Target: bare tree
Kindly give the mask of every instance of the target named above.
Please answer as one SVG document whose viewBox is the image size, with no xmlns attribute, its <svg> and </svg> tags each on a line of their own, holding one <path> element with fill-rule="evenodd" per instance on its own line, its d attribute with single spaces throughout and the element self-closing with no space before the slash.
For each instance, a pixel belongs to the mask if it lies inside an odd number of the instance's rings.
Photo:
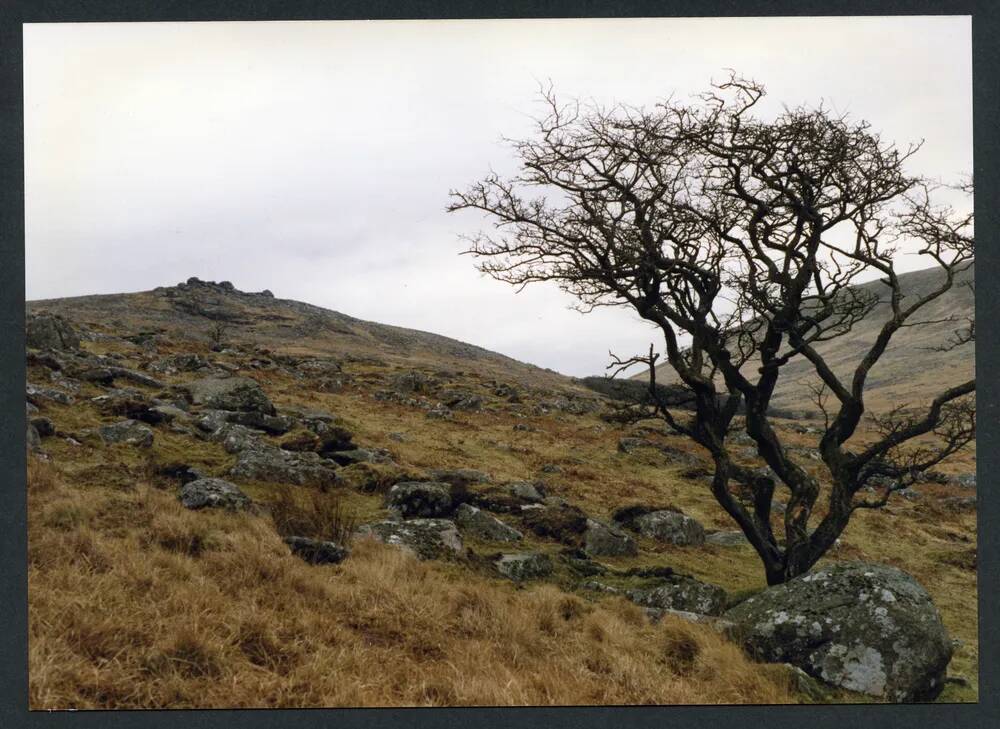
<svg viewBox="0 0 1000 729">
<path fill-rule="evenodd" d="M 672 428 L 706 449 L 715 467 L 710 490 L 738 524 L 762 560 L 769 585 L 806 572 L 834 544 L 856 509 L 873 508 L 975 438 L 974 379 L 943 391 L 918 413 L 897 411 L 874 419 L 875 428 L 861 433 L 867 376 L 901 328 L 922 325 L 920 310 L 952 288 L 956 275 L 973 264 L 973 218 L 932 202 L 936 186 L 903 170 L 919 145 L 902 149 L 881 140 L 868 124 L 818 108 L 786 108 L 769 121 L 755 115 L 765 92 L 761 85 L 734 75 L 688 105 L 669 99 L 651 109 L 558 103 L 551 89 L 541 91 L 546 110 L 532 139 L 510 140 L 522 169 L 510 179 L 493 173 L 463 192 L 453 191 L 449 211 L 473 209 L 487 213 L 497 232 L 470 237 L 468 252 L 479 258 L 480 271 L 520 287 L 532 282 L 553 281 L 577 297 L 583 310 L 609 305 L 629 306 L 663 333 L 665 361 L 693 394 L 694 411 L 677 414 L 655 398 L 656 353 L 615 361 L 616 367 L 647 364 L 655 410 Z M 823 467 L 822 480 L 795 460 L 774 425 L 771 399 L 786 364 L 806 359 L 823 385 L 814 394 L 827 416 L 818 447 Z M 835 374 L 815 345 L 844 336 L 878 304 L 880 297 L 853 285 L 875 275 L 883 282 L 890 316 L 847 377 Z M 915 296 L 904 293 L 893 260 L 902 244 L 942 270 L 940 286 Z M 737 427 L 747 432 L 769 472 L 735 463 L 727 439 Z M 779 529 L 771 523 L 775 488 L 783 486 L 791 493 Z M 975 339 L 971 321 L 947 346 L 960 346 Z"/>
</svg>

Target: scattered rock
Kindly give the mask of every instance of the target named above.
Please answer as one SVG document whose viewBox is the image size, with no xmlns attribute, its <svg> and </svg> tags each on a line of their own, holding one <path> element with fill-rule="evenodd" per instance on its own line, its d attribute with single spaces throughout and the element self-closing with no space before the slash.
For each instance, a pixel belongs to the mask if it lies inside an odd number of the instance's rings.
<svg viewBox="0 0 1000 729">
<path fill-rule="evenodd" d="M 270 415 L 257 411 L 237 411 L 228 414 L 228 422 L 237 424 L 274 435 L 282 435 L 292 429 L 295 425 L 294 420 L 288 416 L 278 415 Z"/>
<path fill-rule="evenodd" d="M 587 528 L 587 518 L 585 513 L 577 507 L 566 503 L 548 503 L 544 504 L 533 504 L 522 507 L 521 513 L 525 526 L 539 536 L 552 538 L 565 544 L 578 545 L 582 540 L 582 536 Z"/>
<path fill-rule="evenodd" d="M 706 537 L 704 527 L 696 520 L 675 510 L 656 510 L 637 515 L 627 523 L 622 525 L 633 529 L 640 534 L 658 541 L 679 546 L 699 546 L 705 543 Z"/>
<path fill-rule="evenodd" d="M 80 349 L 80 338 L 73 326 L 61 316 L 45 313 L 29 314 L 26 319 L 26 346 L 33 349 L 74 350 Z"/>
<path fill-rule="evenodd" d="M 455 513 L 455 519 L 456 523 L 463 533 L 483 541 L 502 542 L 514 542 L 519 541 L 524 537 L 519 531 L 509 526 L 498 519 L 476 507 L 466 504 L 460 504 Z"/>
<path fill-rule="evenodd" d="M 445 515 L 451 512 L 453 508 L 451 489 L 449 484 L 441 482 L 402 482 L 393 485 L 387 493 L 386 506 L 404 517 L 436 517 Z"/>
<path fill-rule="evenodd" d="M 190 414 L 175 405 L 169 404 L 157 404 L 149 408 L 149 412 L 160 422 L 164 422 L 169 423 L 175 421 L 180 421 L 184 422 L 192 420 Z"/>
<path fill-rule="evenodd" d="M 341 426 L 319 421 L 313 421 L 310 429 L 319 436 L 319 443 L 317 452 L 327 457 L 334 453 L 359 449 L 353 442 L 353 433 Z"/>
<path fill-rule="evenodd" d="M 229 472 L 234 477 L 245 479 L 313 486 L 324 488 L 335 485 L 338 481 L 336 470 L 331 463 L 313 453 L 294 453 L 264 444 L 260 444 L 240 450 L 236 463 Z"/>
<path fill-rule="evenodd" d="M 570 569 L 579 575 L 589 577 L 597 575 L 604 575 L 610 570 L 599 562 L 594 561 L 591 557 L 582 550 L 578 549 L 569 549 L 563 551 L 560 555 L 560 560 Z"/>
<path fill-rule="evenodd" d="M 378 464 L 365 462 L 353 464 L 338 469 L 337 474 L 338 483 L 343 485 L 366 493 L 385 492 L 396 483 L 404 481 L 413 481 L 418 477 L 395 464 Z"/>
<path fill-rule="evenodd" d="M 718 531 L 704 535 L 704 544 L 727 547 L 737 547 L 749 544 L 745 534 L 741 531 Z"/>
<path fill-rule="evenodd" d="M 976 473 L 965 473 L 955 476 L 952 482 L 959 487 L 973 489 L 977 487 Z"/>
<path fill-rule="evenodd" d="M 442 519 L 425 519 L 421 518 L 404 521 L 385 521 L 364 525 L 358 529 L 359 536 L 370 536 L 382 542 L 411 551 L 420 559 L 433 559 L 464 554 L 464 548 L 458 531 L 453 521 Z"/>
<path fill-rule="evenodd" d="M 285 450 L 297 452 L 317 452 L 321 444 L 321 440 L 315 433 L 307 431 L 299 431 L 289 435 L 280 441 L 279 447 Z"/>
<path fill-rule="evenodd" d="M 235 454 L 252 449 L 260 449 L 270 447 L 245 426 L 227 423 L 211 434 L 210 439 L 215 442 L 221 442 L 227 453 Z"/>
<path fill-rule="evenodd" d="M 246 377 L 230 377 L 222 378 L 210 377 L 189 382 L 183 387 L 194 404 L 220 410 L 258 412 L 267 415 L 275 415 L 275 408 L 256 380 Z"/>
<path fill-rule="evenodd" d="M 618 528 L 593 519 L 587 519 L 584 537 L 584 553 L 593 556 L 634 556 L 638 552 L 636 543 L 627 533 Z"/>
<path fill-rule="evenodd" d="M 114 379 L 122 379 L 145 387 L 154 388 L 160 388 L 165 387 L 163 383 L 156 379 L 130 369 L 115 366 L 107 367 Z"/>
<path fill-rule="evenodd" d="M 625 592 L 628 599 L 641 606 L 661 610 L 677 610 L 712 616 L 720 616 L 726 608 L 727 593 L 720 587 L 705 583 L 688 576 L 676 574 L 663 574 L 652 587 L 630 589 Z"/>
<path fill-rule="evenodd" d="M 54 424 L 49 418 L 39 416 L 31 419 L 30 423 L 36 430 L 39 436 L 43 438 L 54 435 L 56 431 Z"/>
<path fill-rule="evenodd" d="M 453 390 L 445 390 L 439 393 L 439 397 L 443 405 L 451 410 L 478 411 L 482 409 L 484 399 L 480 396 L 464 390 L 455 389 Z"/>
<path fill-rule="evenodd" d="M 211 364 L 209 360 L 198 354 L 190 353 L 181 353 L 164 358 L 150 363 L 148 367 L 152 371 L 165 374 L 175 374 L 179 372 L 195 372 L 211 369 Z"/>
<path fill-rule="evenodd" d="M 154 439 L 153 431 L 145 425 L 135 420 L 131 419 L 100 427 L 100 436 L 106 443 L 121 443 L 143 447 L 150 447 Z"/>
<path fill-rule="evenodd" d="M 431 409 L 427 411 L 426 416 L 432 419 L 453 420 L 453 412 L 446 406 L 439 403 Z"/>
<path fill-rule="evenodd" d="M 298 536 L 290 536 L 283 540 L 290 548 L 291 552 L 311 564 L 335 564 L 344 560 L 350 553 L 349 549 L 334 542 L 317 540 Z"/>
<path fill-rule="evenodd" d="M 503 555 L 493 563 L 501 575 L 517 582 L 548 576 L 553 572 L 553 564 L 551 559 L 548 555 L 540 553 L 518 553 Z"/>
<path fill-rule="evenodd" d="M 600 592 L 610 594 L 620 594 L 621 591 L 617 588 L 603 583 L 599 581 L 589 580 L 580 585 L 581 589 L 597 592 Z"/>
<path fill-rule="evenodd" d="M 438 382 L 434 379 L 423 373 L 416 371 L 407 371 L 394 376 L 390 382 L 391 388 L 398 393 L 409 394 L 428 394 L 437 386 Z"/>
<path fill-rule="evenodd" d="M 468 500 L 475 505 L 485 510 L 501 513 L 519 513 L 526 506 L 540 504 L 545 498 L 544 486 L 530 482 L 514 482 L 500 486 L 496 486 L 477 492 L 470 492 Z"/>
<path fill-rule="evenodd" d="M 787 671 L 792 689 L 797 693 L 805 696 L 811 701 L 815 703 L 825 703 L 829 702 L 830 696 L 830 692 L 829 688 L 796 666 L 790 663 L 784 663 L 783 665 Z"/>
<path fill-rule="evenodd" d="M 205 410 L 196 422 L 197 427 L 203 431 L 212 434 L 217 432 L 225 425 L 229 423 L 229 412 L 220 410 Z"/>
<path fill-rule="evenodd" d="M 252 502 L 236 485 L 222 479 L 214 478 L 203 478 L 186 483 L 180 491 L 179 498 L 182 504 L 188 509 L 215 508 L 224 508 L 232 511 L 249 508 Z"/>
<path fill-rule="evenodd" d="M 74 398 L 70 395 L 60 390 L 38 386 L 29 382 L 26 385 L 26 399 L 34 405 L 39 407 L 43 405 L 45 401 L 50 401 L 65 405 L 73 404 Z"/>
<path fill-rule="evenodd" d="M 755 594 L 724 615 L 737 624 L 746 649 L 761 660 L 793 663 L 810 675 L 840 687 L 897 702 L 931 700 L 940 693 L 953 648 L 939 614 L 925 589 L 911 576 L 890 566 L 860 562 L 839 562 Z"/>
</svg>

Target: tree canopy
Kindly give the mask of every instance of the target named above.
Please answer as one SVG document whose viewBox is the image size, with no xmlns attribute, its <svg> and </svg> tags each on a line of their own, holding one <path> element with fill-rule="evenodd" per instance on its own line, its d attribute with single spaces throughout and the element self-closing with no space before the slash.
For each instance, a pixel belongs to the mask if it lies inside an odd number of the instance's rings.
<svg viewBox="0 0 1000 729">
<path fill-rule="evenodd" d="M 530 139 L 510 140 L 521 169 L 511 178 L 492 173 L 466 190 L 453 192 L 449 209 L 485 212 L 495 227 L 469 239 L 469 248 L 484 273 L 517 286 L 551 280 L 575 296 L 582 309 L 611 305 L 630 307 L 662 333 L 662 351 L 615 360 L 616 367 L 647 364 L 655 413 L 706 450 L 714 464 L 711 490 L 760 555 L 769 583 L 781 582 L 808 570 L 835 542 L 856 509 L 874 508 L 975 438 L 974 379 L 935 394 L 920 412 L 898 410 L 871 418 L 873 437 L 860 437 L 868 375 L 898 331 L 928 323 L 920 311 L 955 285 L 955 276 L 974 263 L 973 217 L 934 200 L 942 186 L 907 170 L 920 145 L 902 147 L 883 141 L 868 123 L 812 107 L 787 108 L 768 120 L 756 115 L 766 91 L 760 84 L 734 75 L 688 104 L 670 98 L 650 108 L 559 103 L 551 88 L 541 92 L 546 109 Z M 825 470 L 822 478 L 809 472 L 789 450 L 774 426 L 770 402 L 785 365 L 805 358 L 822 384 L 815 396 L 827 419 L 817 447 Z M 891 313 L 848 376 L 834 372 L 815 345 L 844 336 L 879 303 L 880 297 L 854 285 L 876 275 L 884 284 Z M 914 296 L 905 294 L 894 262 L 903 249 L 941 269 L 940 285 Z M 663 358 L 694 396 L 694 411 L 680 414 L 656 399 L 655 364 Z M 745 430 L 767 469 L 750 469 L 733 461 L 731 432 Z M 974 342 L 974 321 L 956 321 L 955 335 L 941 347 L 958 347 Z M 778 534 L 771 523 L 775 489 L 783 485 L 790 494 Z M 971 181 L 957 187 L 971 196 Z"/>
</svg>

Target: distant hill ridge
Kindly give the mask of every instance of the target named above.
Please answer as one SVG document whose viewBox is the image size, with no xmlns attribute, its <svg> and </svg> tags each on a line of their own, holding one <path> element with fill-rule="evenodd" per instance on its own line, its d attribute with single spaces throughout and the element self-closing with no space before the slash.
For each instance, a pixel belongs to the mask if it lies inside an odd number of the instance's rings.
<svg viewBox="0 0 1000 729">
<path fill-rule="evenodd" d="M 944 352 L 933 349 L 945 344 L 955 331 L 965 326 L 967 317 L 974 317 L 975 305 L 974 294 L 975 264 L 958 274 L 952 288 L 915 315 L 914 320 L 928 323 L 904 328 L 896 333 L 886 351 L 870 373 L 865 393 L 865 400 L 870 409 L 883 410 L 897 405 L 922 406 L 947 387 L 969 380 L 975 374 L 975 343 Z M 857 286 L 878 296 L 880 300 L 873 310 L 847 334 L 815 346 L 838 376 L 847 377 L 861 359 L 890 315 L 889 287 L 878 279 Z M 811 364 L 803 358 L 797 358 L 784 367 L 771 404 L 778 408 L 796 410 L 817 410 L 811 398 L 810 383 L 819 384 Z M 936 267 L 901 274 L 899 278 L 905 295 L 910 298 L 927 293 L 943 281 L 943 271 Z M 677 377 L 667 363 L 657 367 L 658 382 L 677 382 Z M 633 379 L 645 379 L 649 374 L 643 372 L 633 375 Z M 744 368 L 752 372 L 753 364 Z M 950 316 L 958 321 L 946 321 Z"/>
<path fill-rule="evenodd" d="M 159 333 L 180 339 L 207 339 L 218 329 L 229 343 L 262 346 L 291 353 L 318 354 L 341 357 L 368 357 L 399 363 L 444 368 L 465 368 L 539 387 L 577 387 L 570 378 L 553 371 L 528 364 L 478 346 L 433 333 L 367 321 L 307 303 L 274 297 L 270 291 L 242 292 L 229 281 L 211 282 L 192 277 L 180 284 L 141 292 L 82 296 L 26 302 L 28 313 L 48 311 L 100 333 L 122 335 L 144 332 Z"/>
</svg>

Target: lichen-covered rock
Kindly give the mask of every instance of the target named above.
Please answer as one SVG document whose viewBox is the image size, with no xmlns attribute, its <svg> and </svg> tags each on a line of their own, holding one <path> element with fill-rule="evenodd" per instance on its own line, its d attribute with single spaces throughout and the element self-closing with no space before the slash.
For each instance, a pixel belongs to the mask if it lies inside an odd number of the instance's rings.
<svg viewBox="0 0 1000 729">
<path fill-rule="evenodd" d="M 73 396 L 67 393 L 57 389 L 43 387 L 29 382 L 26 385 L 26 400 L 39 407 L 43 405 L 45 401 L 50 401 L 65 405 L 73 404 L 74 400 Z"/>
<path fill-rule="evenodd" d="M 725 610 L 727 598 L 726 592 L 720 587 L 702 582 L 686 575 L 674 574 L 662 574 L 653 584 L 647 587 L 630 589 L 625 592 L 628 599 L 641 606 L 661 610 L 677 610 L 718 617 Z"/>
<path fill-rule="evenodd" d="M 441 482 L 401 482 L 392 486 L 386 495 L 386 507 L 397 512 L 404 517 L 436 517 L 445 515 L 451 512 L 453 508 L 451 488 L 449 484 Z"/>
<path fill-rule="evenodd" d="M 526 503 L 542 503 L 546 497 L 545 489 L 543 485 L 539 483 L 525 481 L 523 482 L 513 482 L 505 485 L 504 489 L 510 494 L 512 498 L 519 500 Z"/>
<path fill-rule="evenodd" d="M 282 435 L 292 429 L 295 425 L 294 420 L 288 416 L 280 415 L 270 415 L 257 411 L 238 411 L 227 414 L 228 422 L 241 425 L 245 427 L 275 435 Z"/>
<path fill-rule="evenodd" d="M 145 425 L 135 420 L 128 419 L 110 425 L 100 426 L 100 437 L 107 443 L 121 443 L 143 447 L 150 447 L 154 439 L 153 431 Z"/>
<path fill-rule="evenodd" d="M 463 533 L 483 541 L 502 542 L 516 542 L 523 539 L 523 535 L 517 530 L 504 523 L 495 517 L 476 507 L 466 504 L 461 504 L 456 511 L 455 518 L 456 523 Z"/>
<path fill-rule="evenodd" d="M 391 388 L 396 392 L 404 394 L 426 394 L 430 392 L 438 385 L 438 381 L 434 378 L 418 371 L 408 371 L 395 375 L 392 379 L 390 383 Z"/>
<path fill-rule="evenodd" d="M 544 501 L 545 495 L 544 488 L 531 482 L 514 482 L 499 486 L 494 486 L 480 491 L 470 492 L 468 497 L 470 502 L 483 509 L 500 513 L 519 513 L 524 506 L 540 504 Z"/>
<path fill-rule="evenodd" d="M 593 519 L 587 519 L 584 537 L 584 553 L 593 556 L 633 556 L 637 554 L 637 546 L 635 540 L 625 532 L 618 528 Z"/>
<path fill-rule="evenodd" d="M 196 372 L 200 370 L 207 370 L 211 368 L 211 363 L 201 355 L 193 353 L 182 353 L 173 355 L 151 362 L 148 367 L 151 371 L 167 374 L 175 374 L 178 372 Z"/>
<path fill-rule="evenodd" d="M 503 555 L 493 563 L 501 575 L 518 582 L 548 576 L 553 572 L 553 564 L 551 559 L 548 555 L 540 553 L 519 553 Z"/>
<path fill-rule="evenodd" d="M 705 535 L 704 539 L 704 543 L 710 545 L 726 547 L 736 547 L 750 544 L 742 531 L 717 531 Z"/>
<path fill-rule="evenodd" d="M 438 396 L 444 406 L 452 410 L 478 411 L 482 409 L 483 403 L 483 398 L 475 393 L 460 389 L 451 389 L 440 392 Z"/>
<path fill-rule="evenodd" d="M 792 663 L 816 678 L 844 688 L 897 702 L 933 699 L 941 690 L 953 647 L 938 612 L 926 591 L 913 577 L 893 567 L 861 562 L 840 562 L 770 588 L 742 602 L 724 615 L 736 624 L 746 649 L 761 660 Z"/>
<path fill-rule="evenodd" d="M 226 452 L 233 454 L 242 452 L 249 449 L 259 449 L 268 447 L 252 430 L 240 425 L 226 423 L 212 433 L 208 438 L 213 441 L 221 443 Z"/>
<path fill-rule="evenodd" d="M 358 536 L 370 536 L 382 542 L 408 550 L 421 559 L 435 559 L 464 554 L 464 547 L 454 522 L 444 519 L 427 519 L 419 518 L 405 521 L 385 521 L 362 525 L 358 530 Z"/>
<path fill-rule="evenodd" d="M 202 478 L 186 483 L 182 488 L 179 494 L 179 499 L 185 507 L 190 509 L 213 508 L 222 508 L 230 510 L 247 509 L 251 504 L 251 500 L 235 485 L 222 479 L 214 478 Z"/>
<path fill-rule="evenodd" d="M 285 451 L 268 444 L 259 443 L 255 446 L 247 447 L 239 451 L 237 461 L 229 472 L 232 476 L 245 479 L 310 486 L 329 487 L 337 483 L 336 469 L 332 464 L 313 453 L 301 453 Z"/>
<path fill-rule="evenodd" d="M 443 404 L 439 403 L 426 412 L 426 417 L 431 419 L 452 420 L 454 416 L 453 411 Z"/>
<path fill-rule="evenodd" d="M 335 564 L 340 562 L 350 555 L 350 550 L 346 547 L 331 541 L 325 541 L 297 536 L 290 536 L 283 540 L 294 554 L 310 564 Z"/>
<path fill-rule="evenodd" d="M 150 412 L 162 423 L 188 423 L 192 420 L 192 416 L 185 410 L 173 404 L 164 402 L 159 402 L 149 408 Z"/>
<path fill-rule="evenodd" d="M 316 420 L 318 421 L 306 421 L 306 425 L 320 438 L 316 451 L 328 458 L 332 453 L 356 450 L 357 446 L 353 442 L 353 433 L 341 426 Z"/>
<path fill-rule="evenodd" d="M 668 510 L 658 510 L 636 517 L 632 523 L 633 527 L 638 533 L 661 542 L 669 543 L 678 546 L 697 546 L 705 543 L 705 529 L 697 520 L 676 511 Z"/>
<path fill-rule="evenodd" d="M 217 410 L 212 409 L 203 411 L 201 415 L 197 418 L 196 424 L 199 429 L 210 434 L 216 432 L 229 422 L 229 411 Z"/>
<path fill-rule="evenodd" d="M 246 377 L 210 377 L 193 381 L 182 386 L 194 404 L 219 410 L 257 412 L 269 415 L 275 415 L 275 408 L 258 383 L 253 379 Z"/>
<path fill-rule="evenodd" d="M 75 350 L 80 347 L 80 337 L 72 325 L 61 316 L 45 313 L 29 314 L 26 320 L 26 347 L 36 349 Z"/>
</svg>

